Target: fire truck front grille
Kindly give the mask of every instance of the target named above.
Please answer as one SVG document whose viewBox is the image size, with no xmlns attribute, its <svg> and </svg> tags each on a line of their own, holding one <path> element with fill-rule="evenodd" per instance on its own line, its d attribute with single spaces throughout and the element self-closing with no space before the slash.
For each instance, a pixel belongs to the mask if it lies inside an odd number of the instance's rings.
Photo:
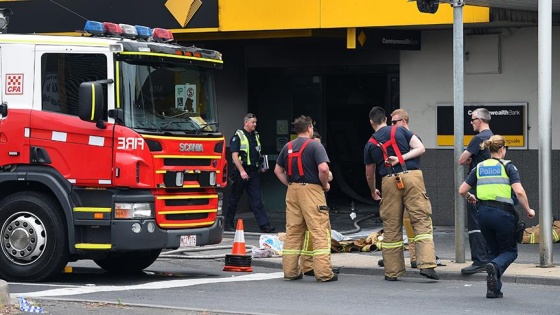
<svg viewBox="0 0 560 315">
<path fill-rule="evenodd" d="M 165 158 L 164 161 L 164 165 L 167 166 L 205 166 L 207 167 L 211 165 L 212 160 L 210 159 L 195 159 L 197 158 L 192 159 L 170 158 Z"/>
<path fill-rule="evenodd" d="M 191 206 L 204 205 L 208 205 L 208 200 L 206 199 L 184 199 L 186 200 L 178 199 L 172 199 L 168 200 L 165 200 L 165 205 L 168 206 Z"/>
<path fill-rule="evenodd" d="M 169 214 L 165 216 L 167 221 L 168 220 L 174 221 L 179 220 L 194 220 L 205 219 L 208 217 L 208 213 L 188 213 L 186 214 Z"/>
<path fill-rule="evenodd" d="M 215 222 L 217 218 L 218 203 L 219 199 L 218 194 L 210 190 L 198 192 L 178 193 L 171 194 L 165 190 L 160 190 L 161 195 L 156 195 L 156 220 L 159 226 L 165 229 L 183 229 L 207 227 L 212 226 Z"/>
</svg>

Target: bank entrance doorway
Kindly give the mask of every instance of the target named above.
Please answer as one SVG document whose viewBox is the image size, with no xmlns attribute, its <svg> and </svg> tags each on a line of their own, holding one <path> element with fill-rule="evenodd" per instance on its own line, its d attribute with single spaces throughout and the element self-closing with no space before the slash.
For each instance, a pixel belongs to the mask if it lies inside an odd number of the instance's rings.
<svg viewBox="0 0 560 315">
<path fill-rule="evenodd" d="M 365 178 L 365 168 L 363 162 L 363 147 L 373 132 L 369 123 L 368 114 L 373 105 L 384 107 L 388 114 L 399 106 L 399 87 L 398 66 L 363 66 L 357 67 L 307 69 L 253 69 L 249 71 L 248 111 L 258 114 L 258 126 L 264 153 L 272 156 L 274 160 L 282 146 L 294 137 L 292 126 L 293 119 L 301 114 L 311 116 L 315 122 L 315 129 L 320 133 L 330 159 L 334 177 L 327 200 L 330 207 L 336 209 L 349 209 L 352 204 L 356 207 L 367 207 L 373 204 Z M 272 200 L 282 204 L 284 190 L 275 189 L 279 183 L 271 171 L 263 176 L 263 189 L 265 203 Z"/>
</svg>

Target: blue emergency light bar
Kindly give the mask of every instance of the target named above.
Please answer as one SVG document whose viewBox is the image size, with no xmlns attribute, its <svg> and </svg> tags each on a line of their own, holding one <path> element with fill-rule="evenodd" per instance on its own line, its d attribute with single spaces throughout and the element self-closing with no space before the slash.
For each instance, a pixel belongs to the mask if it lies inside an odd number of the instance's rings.
<svg viewBox="0 0 560 315">
<path fill-rule="evenodd" d="M 84 27 L 84 31 L 94 36 L 120 36 L 128 38 L 135 38 L 147 40 L 151 39 L 158 42 L 168 42 L 174 39 L 172 32 L 166 29 L 157 28 L 153 29 L 145 26 L 136 25 L 134 26 L 126 24 L 119 24 L 107 22 L 87 21 Z"/>
<path fill-rule="evenodd" d="M 138 36 L 137 34 L 138 38 L 144 39 L 148 39 L 150 38 L 152 33 L 152 29 L 148 27 L 144 26 L 136 25 L 135 26 Z"/>
<path fill-rule="evenodd" d="M 101 35 L 105 34 L 105 29 L 102 23 L 94 21 L 86 21 L 85 28 L 84 26 L 84 31 L 90 34 L 95 35 Z"/>
</svg>

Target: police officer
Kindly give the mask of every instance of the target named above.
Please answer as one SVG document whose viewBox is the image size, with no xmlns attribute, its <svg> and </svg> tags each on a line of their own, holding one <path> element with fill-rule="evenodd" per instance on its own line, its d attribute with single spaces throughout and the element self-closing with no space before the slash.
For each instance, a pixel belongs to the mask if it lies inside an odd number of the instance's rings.
<svg viewBox="0 0 560 315">
<path fill-rule="evenodd" d="M 435 272 L 436 263 L 431 216 L 431 205 L 427 196 L 424 182 L 418 159 L 425 151 L 423 144 L 412 132 L 403 127 L 395 126 L 389 127 L 386 123 L 387 119 L 384 109 L 380 107 L 373 107 L 369 114 L 370 122 L 375 132 L 364 148 L 364 162 L 366 166 L 366 177 L 373 199 L 380 201 L 380 216 L 383 221 L 384 237 L 381 245 L 385 271 L 385 280 L 394 281 L 405 272 L 402 229 L 404 208 L 408 210 L 412 225 L 416 235 L 417 268 L 420 269 L 420 274 L 430 279 L 438 280 L 440 276 Z M 379 191 L 376 187 L 375 175 L 377 167 L 382 178 L 383 200 Z"/>
<path fill-rule="evenodd" d="M 493 134 L 489 125 L 491 118 L 489 111 L 484 108 L 478 108 L 471 112 L 471 124 L 474 131 L 478 133 L 472 138 L 464 152 L 460 155 L 458 163 L 461 165 L 468 165 L 470 171 L 476 167 L 478 163 L 482 162 L 490 157 L 490 152 L 486 149 L 481 149 L 481 145 L 484 141 L 489 139 Z M 461 269 L 461 274 L 473 274 L 479 272 L 484 272 L 485 265 L 487 261 L 487 254 L 486 243 L 480 229 L 477 217 L 477 204 L 467 203 L 467 224 L 471 257 L 473 264 Z M 475 194 L 474 188 L 471 193 Z"/>
<path fill-rule="evenodd" d="M 477 164 L 476 168 L 471 171 L 466 179 L 459 188 L 459 194 L 472 203 L 478 202 L 478 220 L 482 234 L 486 240 L 489 261 L 484 267 L 487 274 L 487 298 L 503 298 L 501 277 L 510 264 L 517 258 L 518 252 L 515 236 L 518 219 L 518 215 L 513 206 L 516 198 L 531 219 L 536 215 L 534 210 L 530 208 L 525 190 L 521 184 L 518 169 L 509 161 L 503 160 L 507 151 L 505 138 L 500 135 L 494 135 L 480 145 L 482 149 L 488 148 L 492 157 Z M 471 188 L 476 186 L 476 196 L 470 193 Z M 512 194 L 512 189 L 515 194 L 515 198 Z"/>
<path fill-rule="evenodd" d="M 270 224 L 269 219 L 265 211 L 261 195 L 261 191 L 259 161 L 261 157 L 261 145 L 258 132 L 256 131 L 257 119 L 254 114 L 248 113 L 244 118 L 244 124 L 243 128 L 236 131 L 230 142 L 230 150 L 232 153 L 232 158 L 235 168 L 232 172 L 232 178 L 233 182 L 225 214 L 225 231 L 235 231 L 234 220 L 237 210 L 238 202 L 245 188 L 249 196 L 249 201 L 250 207 L 255 217 L 256 221 L 262 232 L 269 233 L 274 231 L 275 227 Z"/>
<path fill-rule="evenodd" d="M 288 187 L 286 197 L 286 236 L 283 247 L 282 256 L 284 276 L 284 280 L 297 280 L 303 278 L 303 273 L 298 263 L 300 256 L 304 250 L 305 231 L 308 230 L 312 241 L 313 273 L 317 281 L 326 282 L 335 281 L 339 278 L 332 270 L 330 253 L 331 229 L 329 218 L 329 210 L 326 204 L 325 192 L 329 191 L 329 160 L 324 147 L 320 142 L 311 140 L 313 133 L 313 124 L 311 118 L 306 116 L 299 116 L 294 123 L 294 130 L 298 137 L 284 146 L 278 157 L 274 171 L 279 180 Z"/>
</svg>

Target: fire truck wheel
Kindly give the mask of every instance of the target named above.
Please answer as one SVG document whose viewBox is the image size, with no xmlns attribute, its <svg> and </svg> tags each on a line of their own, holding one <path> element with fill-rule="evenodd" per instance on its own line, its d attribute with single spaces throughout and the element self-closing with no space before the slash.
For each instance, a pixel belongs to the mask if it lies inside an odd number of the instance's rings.
<svg viewBox="0 0 560 315">
<path fill-rule="evenodd" d="M 161 252 L 161 249 L 153 249 L 155 250 L 133 251 L 133 252 L 109 254 L 106 258 L 94 260 L 97 265 L 107 271 L 120 274 L 127 273 L 137 273 L 148 267 L 157 260 Z"/>
<path fill-rule="evenodd" d="M 0 202 L 1 237 L 0 242 L 1 249 L 0 258 L 0 278 L 11 281 L 45 281 L 59 274 L 68 261 L 69 257 L 66 223 L 59 205 L 52 197 L 44 193 L 28 191 L 29 192 L 20 192 L 7 197 Z"/>
</svg>

